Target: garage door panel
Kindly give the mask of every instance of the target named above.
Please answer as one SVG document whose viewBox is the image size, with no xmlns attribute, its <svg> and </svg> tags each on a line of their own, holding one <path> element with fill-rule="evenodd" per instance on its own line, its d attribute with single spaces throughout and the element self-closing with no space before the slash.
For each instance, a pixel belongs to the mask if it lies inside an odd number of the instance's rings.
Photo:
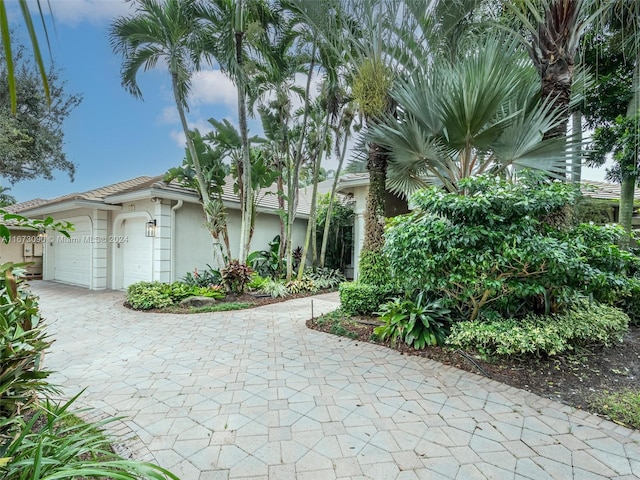
<svg viewBox="0 0 640 480">
<path fill-rule="evenodd" d="M 91 223 L 89 219 L 70 219 L 65 221 L 69 221 L 74 224 L 75 231 L 69 232 L 70 238 L 58 236 L 54 245 L 54 271 L 53 280 L 57 281 L 90 288 L 91 284 L 91 267 L 92 245 L 90 239 L 92 234 Z"/>
</svg>

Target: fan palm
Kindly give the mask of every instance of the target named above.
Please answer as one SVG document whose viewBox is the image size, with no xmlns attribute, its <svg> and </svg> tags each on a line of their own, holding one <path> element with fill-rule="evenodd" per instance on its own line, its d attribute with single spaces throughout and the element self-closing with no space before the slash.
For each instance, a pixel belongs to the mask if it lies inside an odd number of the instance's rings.
<svg viewBox="0 0 640 480">
<path fill-rule="evenodd" d="M 516 42 L 507 43 L 502 37 L 489 36 L 479 48 L 453 62 L 441 58 L 412 76 L 397 82 L 391 96 L 399 107 L 399 114 L 372 128 L 368 133 L 369 138 L 390 152 L 390 162 L 388 186 L 392 191 L 406 195 L 429 184 L 439 184 L 449 191 L 458 192 L 458 181 L 462 178 L 488 172 L 509 176 L 515 168 L 541 169 L 555 176 L 563 176 L 565 160 L 563 147 L 564 139 L 543 139 L 544 135 L 562 122 L 562 117 L 548 101 L 539 101 L 534 69 L 530 61 L 519 54 Z"/>
</svg>

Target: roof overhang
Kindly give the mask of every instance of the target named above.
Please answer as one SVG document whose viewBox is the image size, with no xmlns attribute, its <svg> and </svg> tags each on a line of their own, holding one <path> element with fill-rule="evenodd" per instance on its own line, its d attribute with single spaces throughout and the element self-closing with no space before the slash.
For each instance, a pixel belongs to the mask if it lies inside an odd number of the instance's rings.
<svg viewBox="0 0 640 480">
<path fill-rule="evenodd" d="M 118 211 L 122 209 L 122 207 L 118 205 L 107 205 L 100 201 L 80 200 L 68 200 L 59 203 L 47 205 L 26 210 L 20 211 L 19 214 L 26 216 L 33 216 L 48 215 L 74 209 L 83 208 Z"/>
<path fill-rule="evenodd" d="M 154 187 L 109 196 L 104 199 L 104 203 L 112 205 L 117 204 L 122 204 L 137 201 L 158 198 L 172 200 L 182 200 L 191 203 L 199 203 L 199 198 L 196 193 L 184 190 L 177 190 Z"/>
</svg>

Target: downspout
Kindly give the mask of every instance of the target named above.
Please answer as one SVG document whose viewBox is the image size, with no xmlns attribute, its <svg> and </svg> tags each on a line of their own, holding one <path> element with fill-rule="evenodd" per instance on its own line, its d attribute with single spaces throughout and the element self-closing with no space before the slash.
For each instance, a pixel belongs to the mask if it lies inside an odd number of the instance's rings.
<svg viewBox="0 0 640 480">
<path fill-rule="evenodd" d="M 176 204 L 171 209 L 171 240 L 170 244 L 171 266 L 171 277 L 172 281 L 176 281 L 175 271 L 176 265 L 176 250 L 175 252 L 176 238 L 175 240 L 176 233 L 175 216 L 176 216 L 175 212 L 183 206 L 183 200 L 178 200 Z"/>
</svg>

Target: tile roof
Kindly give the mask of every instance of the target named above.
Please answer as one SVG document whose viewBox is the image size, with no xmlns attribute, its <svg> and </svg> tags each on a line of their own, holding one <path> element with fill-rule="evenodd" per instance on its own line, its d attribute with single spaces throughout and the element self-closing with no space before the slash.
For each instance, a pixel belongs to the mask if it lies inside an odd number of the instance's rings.
<svg viewBox="0 0 640 480">
<path fill-rule="evenodd" d="M 620 200 L 621 184 L 616 184 L 587 180 L 581 181 L 582 187 L 582 193 L 586 196 L 598 199 Z M 640 200 L 640 188 L 635 189 L 634 197 L 636 200 Z"/>
<path fill-rule="evenodd" d="M 23 202 L 11 206 L 6 209 L 13 213 L 27 212 L 36 208 L 55 205 L 70 201 L 82 200 L 86 201 L 103 202 L 107 204 L 119 203 L 118 196 L 140 191 L 151 189 L 173 193 L 192 195 L 195 201 L 198 196 L 195 190 L 181 186 L 176 181 L 166 184 L 163 180 L 163 176 L 140 176 L 132 179 L 101 187 L 84 192 L 67 194 L 47 200 L 43 199 L 36 199 Z M 276 185 L 275 184 L 261 192 L 257 205 L 263 209 L 275 211 L 279 208 Z M 233 177 L 227 175 L 222 195 L 223 202 L 229 205 L 237 205 L 239 201 L 238 195 L 234 193 L 234 182 Z M 308 215 L 310 211 L 310 201 L 312 193 L 312 187 L 307 187 L 300 190 L 297 214 Z M 332 184 L 332 179 L 319 184 L 318 191 L 319 195 L 330 191 Z"/>
</svg>

